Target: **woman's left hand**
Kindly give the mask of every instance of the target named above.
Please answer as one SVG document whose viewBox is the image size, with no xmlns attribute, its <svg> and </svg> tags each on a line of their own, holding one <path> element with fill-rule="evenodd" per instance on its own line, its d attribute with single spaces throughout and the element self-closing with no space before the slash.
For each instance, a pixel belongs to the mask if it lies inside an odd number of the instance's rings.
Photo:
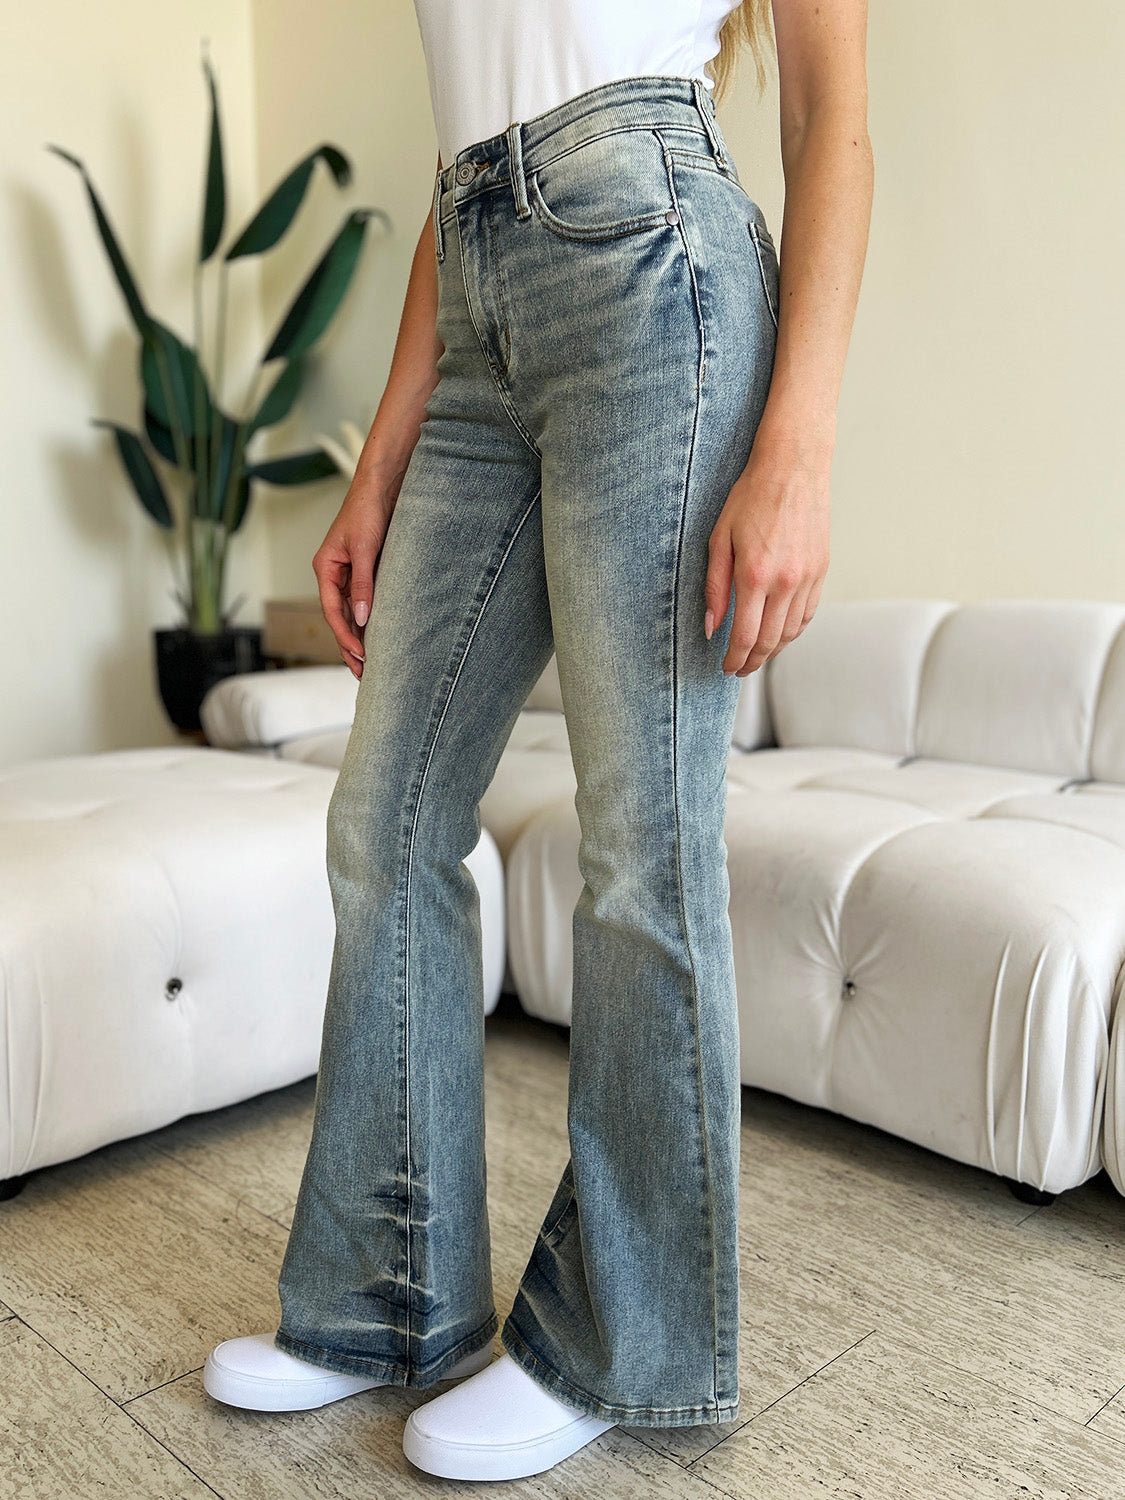
<svg viewBox="0 0 1125 1500">
<path fill-rule="evenodd" d="M 727 613 L 733 583 L 735 610 L 723 670 L 744 677 L 773 656 L 804 630 L 816 611 L 829 562 L 831 446 L 770 435 L 760 423 L 748 463 L 732 489 L 710 537 L 704 628 L 708 639 Z"/>
</svg>

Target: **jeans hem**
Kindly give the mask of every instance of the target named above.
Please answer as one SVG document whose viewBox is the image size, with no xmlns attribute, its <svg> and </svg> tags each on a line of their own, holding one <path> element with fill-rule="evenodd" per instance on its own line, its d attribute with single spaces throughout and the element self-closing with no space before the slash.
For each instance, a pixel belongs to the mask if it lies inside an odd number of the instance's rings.
<svg viewBox="0 0 1125 1500">
<path fill-rule="evenodd" d="M 623 1425 L 654 1427 L 671 1427 L 722 1423 L 737 1419 L 740 1402 L 669 1408 L 640 1407 L 604 1401 L 561 1376 L 538 1356 L 514 1327 L 510 1318 L 503 1325 L 500 1335 L 502 1345 L 517 1364 L 541 1386 L 586 1414 Z"/>
<path fill-rule="evenodd" d="M 461 1359 L 490 1343 L 500 1325 L 495 1310 L 486 1321 L 427 1367 L 420 1369 L 372 1357 L 347 1354 L 299 1339 L 279 1328 L 275 1335 L 276 1346 L 288 1353 L 336 1373 L 367 1376 L 391 1385 L 410 1386 L 428 1386 L 443 1378 L 444 1372 Z"/>
</svg>

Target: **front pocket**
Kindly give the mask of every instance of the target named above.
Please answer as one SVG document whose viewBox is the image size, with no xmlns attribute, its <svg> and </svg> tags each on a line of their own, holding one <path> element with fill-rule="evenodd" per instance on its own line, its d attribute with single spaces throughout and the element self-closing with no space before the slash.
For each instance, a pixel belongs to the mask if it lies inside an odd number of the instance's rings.
<svg viewBox="0 0 1125 1500">
<path fill-rule="evenodd" d="M 562 238 L 587 241 L 607 240 L 675 223 L 679 220 L 672 197 L 661 139 L 651 128 L 633 126 L 590 137 L 527 174 L 528 200 L 543 225 Z"/>
<path fill-rule="evenodd" d="M 780 271 L 778 259 L 771 240 L 760 233 L 755 222 L 750 221 L 748 225 L 749 233 L 754 247 L 767 306 L 776 331 L 779 325 L 778 313 L 780 289 Z"/>
</svg>

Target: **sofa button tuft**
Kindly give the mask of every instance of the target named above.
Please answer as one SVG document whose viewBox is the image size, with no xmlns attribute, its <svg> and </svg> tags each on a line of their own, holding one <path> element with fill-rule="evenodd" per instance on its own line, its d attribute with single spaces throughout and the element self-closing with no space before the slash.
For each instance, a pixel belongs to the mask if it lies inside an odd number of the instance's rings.
<svg viewBox="0 0 1125 1500">
<path fill-rule="evenodd" d="M 182 989 L 183 981 L 178 977 L 172 977 L 167 981 L 164 993 L 167 1000 L 172 1001 L 177 998 Z"/>
<path fill-rule="evenodd" d="M 842 986 L 843 995 L 850 997 L 854 995 L 856 988 L 855 982 L 850 978 L 844 978 Z"/>
</svg>

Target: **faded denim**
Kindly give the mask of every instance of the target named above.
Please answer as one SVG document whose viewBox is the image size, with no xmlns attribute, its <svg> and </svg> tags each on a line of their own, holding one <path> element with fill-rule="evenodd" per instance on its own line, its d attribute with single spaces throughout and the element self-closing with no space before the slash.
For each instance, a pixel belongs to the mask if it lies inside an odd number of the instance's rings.
<svg viewBox="0 0 1125 1500">
<path fill-rule="evenodd" d="M 568 1119 L 570 1155 L 500 1334 L 503 1346 L 536 1381 L 583 1411 L 615 1422 L 657 1427 L 730 1421 L 738 1414 L 738 1277 L 739 1045 L 724 834 L 725 770 L 741 680 L 722 671 L 733 609 L 707 641 L 703 622 L 709 534 L 748 455 L 767 395 L 776 344 L 779 263 L 761 211 L 742 188 L 704 85 L 682 76 L 639 76 L 604 84 L 462 151 L 436 175 L 432 216 L 439 275 L 439 374 L 379 557 L 355 719 L 328 812 L 328 869 L 337 923 L 310 1146 L 280 1279 L 282 1349 L 330 1369 L 423 1388 L 495 1336 L 484 1146 L 482 969 L 479 896 L 464 861 L 480 837 L 479 805 L 525 698 L 555 651 L 577 781 L 582 889 L 575 913 Z"/>
</svg>

